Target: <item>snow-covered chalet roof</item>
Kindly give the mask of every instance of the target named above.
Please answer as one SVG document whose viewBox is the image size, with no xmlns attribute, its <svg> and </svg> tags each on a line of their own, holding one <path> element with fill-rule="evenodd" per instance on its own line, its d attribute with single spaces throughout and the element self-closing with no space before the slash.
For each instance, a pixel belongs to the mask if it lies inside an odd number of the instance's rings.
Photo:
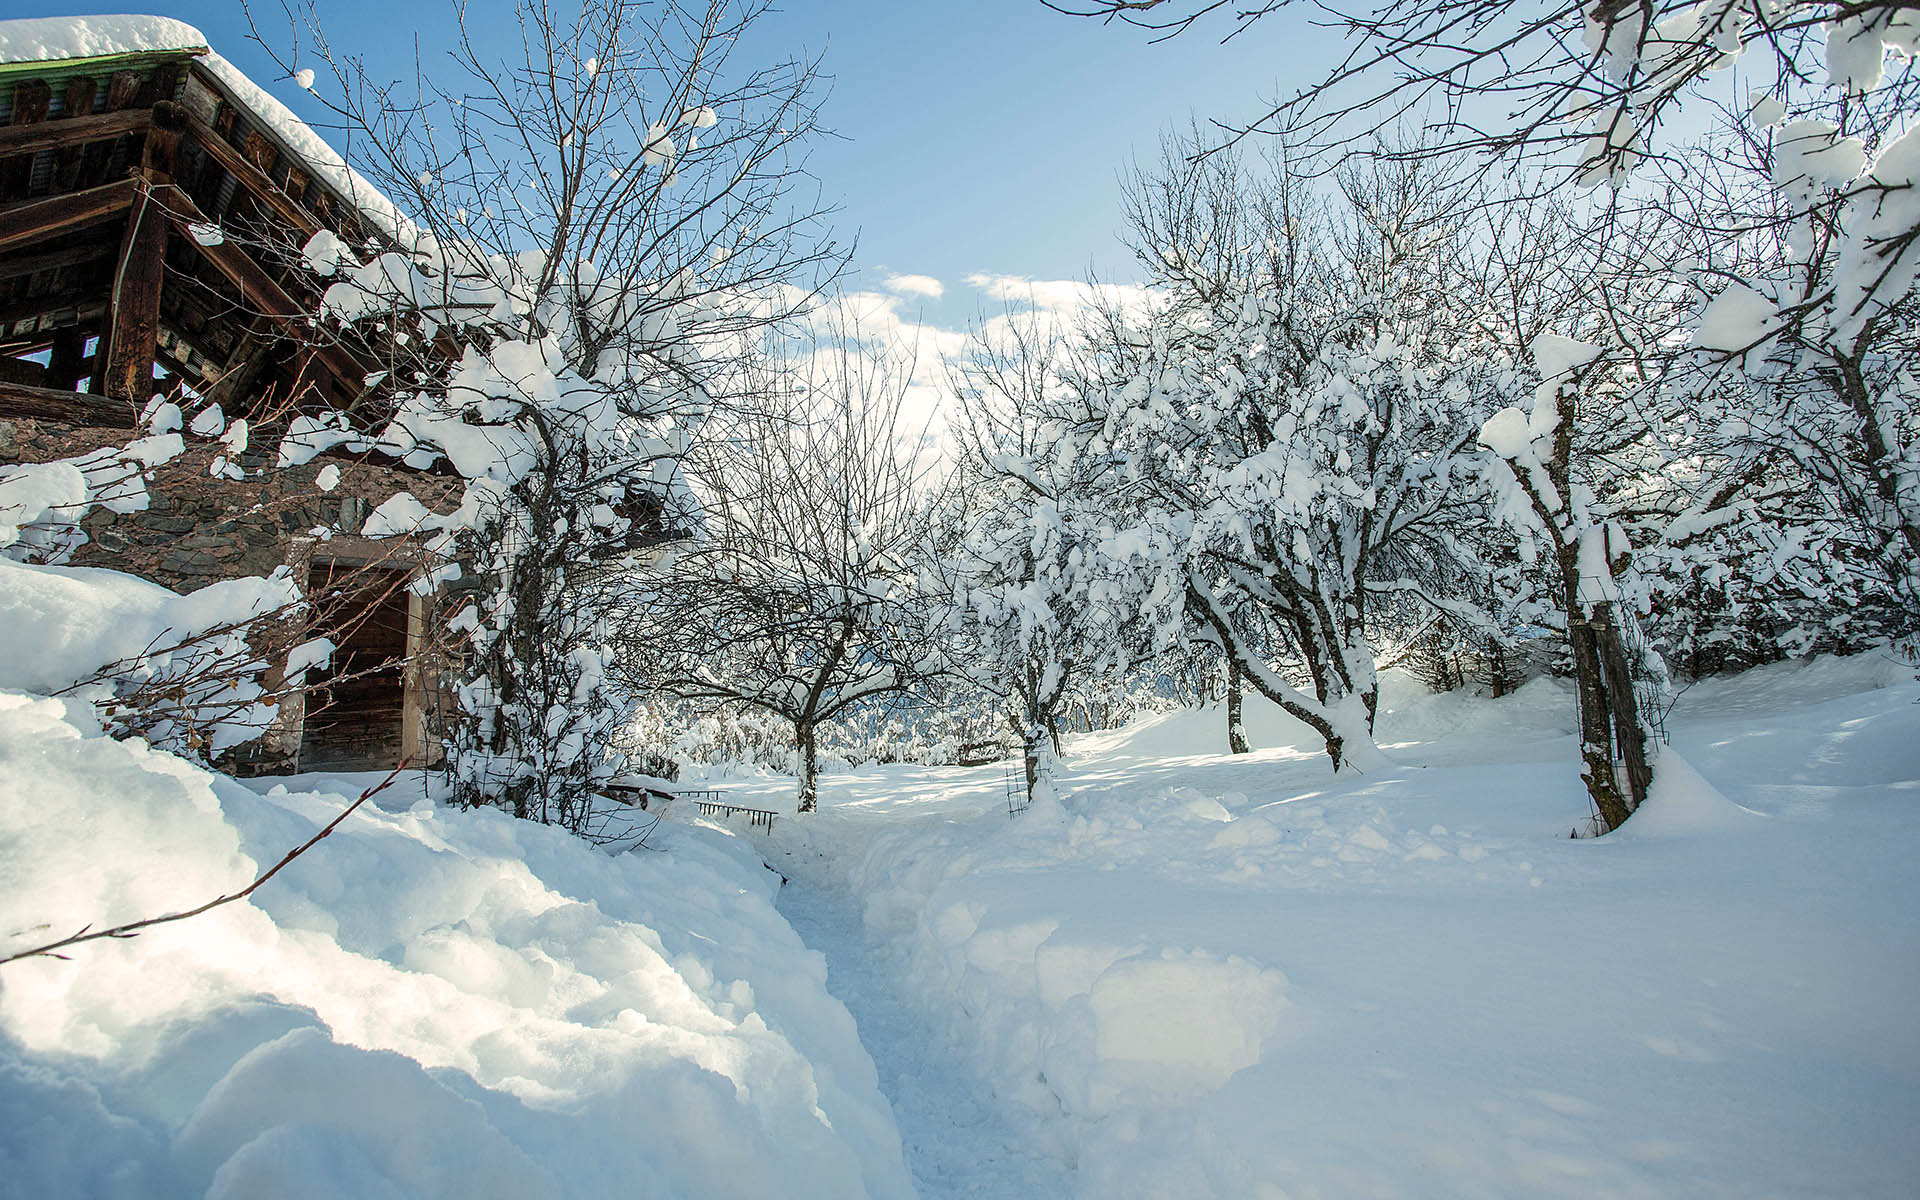
<svg viewBox="0 0 1920 1200">
<path fill-rule="evenodd" d="M 309 173 L 390 236 L 397 236 L 412 226 L 379 189 L 350 167 L 332 146 L 281 102 L 210 48 L 206 35 L 185 22 L 161 16 L 132 14 L 34 18 L 0 21 L 0 78 L 21 73 L 20 67 L 32 64 L 57 64 L 69 68 L 121 58 L 184 57 L 233 104 L 246 111 L 286 151 L 304 163 Z"/>
<path fill-rule="evenodd" d="M 171 18 L 143 15 L 48 17 L 0 21 L 0 64 L 98 59 L 172 52 L 201 54 L 209 50 L 207 38 L 192 26 Z"/>
</svg>

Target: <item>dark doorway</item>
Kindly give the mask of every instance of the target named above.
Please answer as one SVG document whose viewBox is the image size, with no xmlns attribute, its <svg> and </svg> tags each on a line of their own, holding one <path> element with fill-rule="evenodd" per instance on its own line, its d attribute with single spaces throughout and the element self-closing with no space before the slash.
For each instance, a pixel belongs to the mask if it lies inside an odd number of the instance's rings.
<svg viewBox="0 0 1920 1200">
<path fill-rule="evenodd" d="M 409 596 L 406 571 L 316 560 L 309 573 L 309 592 L 320 618 L 312 636 L 329 637 L 337 646 L 328 669 L 309 685 L 306 695 L 298 771 L 370 770 L 394 766 L 401 759 L 406 699 L 404 670 L 408 643 Z"/>
</svg>

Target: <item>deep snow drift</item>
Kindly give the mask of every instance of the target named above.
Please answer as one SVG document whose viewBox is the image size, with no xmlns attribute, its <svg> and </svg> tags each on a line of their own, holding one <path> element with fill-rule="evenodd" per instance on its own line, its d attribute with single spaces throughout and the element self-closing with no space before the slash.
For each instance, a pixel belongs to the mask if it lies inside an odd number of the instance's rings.
<svg viewBox="0 0 1920 1200">
<path fill-rule="evenodd" d="M 456 1200 L 607 1196 L 897 1198 L 912 1194 L 891 1115 L 845 1008 L 825 991 L 825 966 L 772 906 L 780 880 L 740 838 L 698 822 L 661 825 L 642 849 L 611 856 L 559 831 L 490 811 L 461 812 L 432 804 L 412 775 L 245 901 L 140 935 L 0 966 L 0 1198 Z M 135 742 L 106 738 L 85 699 L 34 696 L 49 672 L 76 677 L 118 650 L 100 639 L 204 604 L 108 571 L 67 571 L 0 565 L 0 608 L 17 627 L 62 633 L 0 651 L 0 942 L 11 953 L 77 931 L 181 910 L 239 888 L 341 811 L 367 777 L 236 782 Z M 68 593 L 82 584 L 115 602 L 70 610 Z"/>
<path fill-rule="evenodd" d="M 818 819 L 780 822 L 767 850 L 781 870 L 822 883 L 781 901 L 816 908 L 833 889 L 866 927 L 795 914 L 803 928 L 867 944 L 827 953 L 837 969 L 880 971 L 926 1025 L 921 1041 L 869 1039 L 924 1195 L 976 1195 L 962 1165 L 982 1125 L 898 1096 L 945 1075 L 962 1106 L 991 1105 L 1087 1197 L 1909 1195 L 1920 1164 L 1911 1118 L 1920 1097 L 1919 991 L 1920 686 L 1888 658 L 1779 666 L 1694 687 L 1683 697 L 1655 796 L 1620 834 L 1596 841 L 1567 837 L 1585 808 L 1574 765 L 1569 694 L 1547 681 L 1498 701 L 1426 694 L 1405 678 L 1391 678 L 1380 731 L 1394 765 L 1363 778 L 1332 780 L 1315 748 L 1272 713 L 1254 720 L 1255 754 L 1226 756 L 1220 714 L 1173 713 L 1070 745 L 1064 807 L 1008 819 L 1000 769 L 874 768 L 828 779 Z M 778 780 L 726 783 L 745 802 L 780 803 Z M 873 981 L 830 977 L 829 987 L 874 990 Z"/>
</svg>

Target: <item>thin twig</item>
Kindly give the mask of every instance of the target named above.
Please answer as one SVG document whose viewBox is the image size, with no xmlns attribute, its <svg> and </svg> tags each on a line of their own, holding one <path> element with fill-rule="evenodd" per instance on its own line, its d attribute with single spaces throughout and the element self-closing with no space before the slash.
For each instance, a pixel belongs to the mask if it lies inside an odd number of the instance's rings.
<svg viewBox="0 0 1920 1200">
<path fill-rule="evenodd" d="M 0 958 L 0 965 L 22 959 L 43 956 L 67 960 L 70 956 L 57 952 L 68 947 L 92 940 L 107 938 L 123 939 L 133 937 L 148 928 L 197 916 L 223 905 L 246 898 L 280 871 L 327 836 L 371 797 L 388 788 L 409 763 L 404 759 L 383 780 L 362 792 L 357 799 L 303 844 L 290 851 L 273 866 L 242 890 L 222 896 L 189 910 L 145 919 L 93 932 L 89 924 L 71 937 Z"/>
</svg>

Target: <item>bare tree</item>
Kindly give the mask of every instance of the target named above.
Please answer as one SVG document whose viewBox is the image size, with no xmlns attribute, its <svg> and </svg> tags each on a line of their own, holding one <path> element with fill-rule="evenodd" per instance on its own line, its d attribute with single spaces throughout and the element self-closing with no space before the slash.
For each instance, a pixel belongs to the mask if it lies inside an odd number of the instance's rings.
<svg viewBox="0 0 1920 1200">
<path fill-rule="evenodd" d="M 1389 0 L 1351 5 L 1274 0 L 1041 0 L 1047 7 L 1069 15 L 1127 22 L 1167 39 L 1214 20 L 1228 24 L 1227 39 L 1266 19 L 1298 12 L 1345 31 L 1351 48 L 1325 74 L 1247 125 L 1227 129 L 1228 136 L 1284 132 L 1298 144 L 1318 148 L 1365 147 L 1368 136 L 1399 129 L 1410 119 L 1446 136 L 1405 147 L 1414 154 L 1461 148 L 1561 163 L 1591 182 L 1613 177 L 1659 149 L 1653 133 L 1707 77 L 1744 53 L 1767 56 L 1749 71 L 1772 71 L 1777 87 L 1838 85 L 1855 94 L 1889 83 L 1882 66 L 1883 47 L 1913 51 L 1912 4 L 1886 0 L 1793 0 L 1764 6 L 1732 0 L 1550 0 L 1526 4 L 1493 0 Z M 1904 93 L 1918 84 L 1898 67 L 1890 84 Z"/>
<path fill-rule="evenodd" d="M 726 419 L 691 461 L 703 515 L 700 534 L 641 575 L 621 634 L 624 670 L 635 686 L 651 686 L 693 703 L 758 708 L 792 723 L 797 762 L 799 812 L 816 808 L 821 726 L 861 705 L 910 688 L 930 656 L 918 592 L 918 557 L 925 545 L 925 508 L 918 490 L 924 467 L 901 408 L 911 369 L 863 345 L 852 332 L 781 351 L 763 379 L 761 408 Z"/>
<path fill-rule="evenodd" d="M 1100 676 L 1123 674 L 1144 643 L 1132 594 L 1146 582 L 1102 548 L 1112 517 L 1100 479 L 1113 465 L 1101 454 L 1064 453 L 1060 414 L 1070 403 L 1063 366 L 1070 349 L 1065 336 L 1041 317 L 1014 315 L 976 333 L 971 351 L 954 366 L 952 385 L 962 404 L 956 430 L 963 449 L 958 479 L 942 511 L 936 551 L 928 562 L 945 610 L 947 668 L 995 697 L 1012 732 L 1022 742 L 1028 800 L 1050 794 L 1061 718 Z"/>
<path fill-rule="evenodd" d="M 510 59 L 491 60 L 465 7 L 445 73 L 426 72 L 408 88 L 370 78 L 357 60 L 335 53 L 308 9 L 304 46 L 282 56 L 290 73 L 315 59 L 332 78 L 316 92 L 349 131 L 349 150 L 378 187 L 359 181 L 372 212 L 388 221 L 360 246 L 321 236 L 302 249 L 310 264 L 339 276 L 321 306 L 322 329 L 391 366 L 367 384 L 391 402 L 343 413 L 336 425 L 303 430 L 309 440 L 370 441 L 418 466 L 445 459 L 470 482 L 458 512 L 436 515 L 397 500 L 377 531 L 415 534 L 479 588 L 451 623 L 471 644 L 449 762 L 460 799 L 580 828 L 592 788 L 619 768 L 607 749 L 629 706 L 610 669 L 607 563 L 675 532 L 678 461 L 708 415 L 738 400 L 748 350 L 762 330 L 786 320 L 845 264 L 823 227 L 823 209 L 796 193 L 817 111 L 816 64 L 799 58 L 756 69 L 735 63 L 766 5 L 755 0 L 619 0 L 569 11 L 522 2 L 513 9 L 522 37 Z M 392 414 L 376 429 L 357 429 L 367 408 Z"/>
</svg>

